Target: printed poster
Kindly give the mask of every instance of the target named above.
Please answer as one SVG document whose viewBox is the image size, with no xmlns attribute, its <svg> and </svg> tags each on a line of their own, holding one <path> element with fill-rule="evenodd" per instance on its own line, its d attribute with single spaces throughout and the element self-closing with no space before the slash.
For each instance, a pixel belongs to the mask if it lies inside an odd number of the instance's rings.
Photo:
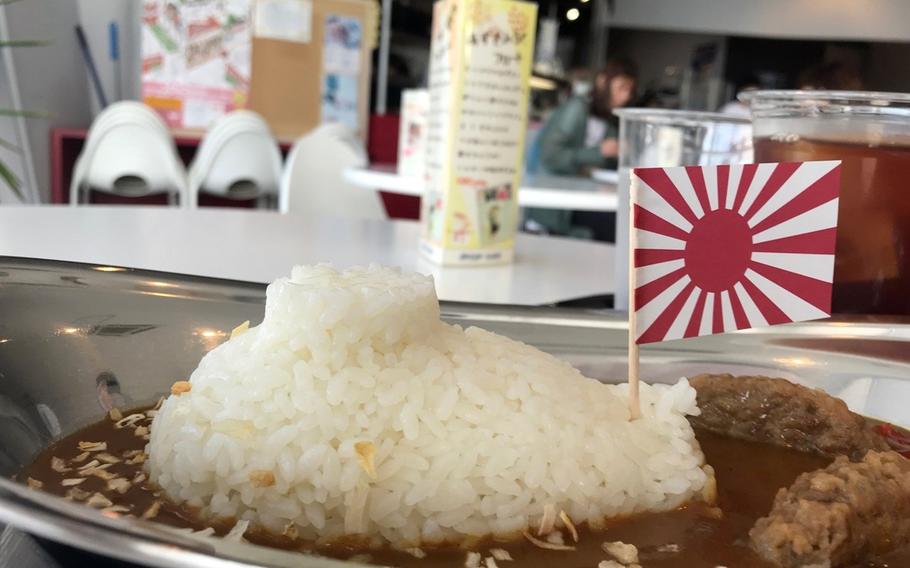
<svg viewBox="0 0 910 568">
<path fill-rule="evenodd" d="M 245 106 L 250 88 L 252 43 L 251 22 L 252 0 L 144 0 L 142 27 L 142 96 L 145 103 L 158 111 L 171 128 L 206 129 L 222 115 Z"/>
<path fill-rule="evenodd" d="M 341 123 L 356 131 L 359 126 L 359 107 L 358 100 L 361 51 L 363 40 L 363 29 L 359 19 L 335 15 L 327 15 L 325 23 L 322 70 L 322 87 L 321 122 Z"/>
</svg>

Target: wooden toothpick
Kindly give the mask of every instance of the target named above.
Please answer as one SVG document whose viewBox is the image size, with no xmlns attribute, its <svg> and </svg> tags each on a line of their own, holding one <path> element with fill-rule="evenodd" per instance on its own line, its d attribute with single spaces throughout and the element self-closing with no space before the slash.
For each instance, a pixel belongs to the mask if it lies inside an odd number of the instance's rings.
<svg viewBox="0 0 910 568">
<path fill-rule="evenodd" d="M 638 181 L 636 176 L 630 171 L 629 220 L 629 250 L 628 307 L 629 311 L 628 320 L 628 364 L 629 402 L 630 420 L 637 420 L 641 415 L 639 389 L 639 347 L 636 341 L 637 331 L 637 318 L 635 302 L 635 293 L 637 286 L 637 280 L 634 257 L 638 244 L 637 232 L 635 228 L 634 207 L 637 201 Z"/>
</svg>

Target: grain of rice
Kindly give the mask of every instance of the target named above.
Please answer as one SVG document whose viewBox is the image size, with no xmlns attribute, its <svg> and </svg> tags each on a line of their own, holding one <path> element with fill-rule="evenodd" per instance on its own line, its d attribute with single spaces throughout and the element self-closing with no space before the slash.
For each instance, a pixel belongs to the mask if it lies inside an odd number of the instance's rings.
<svg viewBox="0 0 910 568">
<path fill-rule="evenodd" d="M 131 482 L 124 478 L 118 477 L 108 480 L 106 486 L 108 490 L 117 492 L 122 495 L 126 493 L 132 486 Z"/>
<path fill-rule="evenodd" d="M 51 457 L 51 469 L 56 472 L 62 473 L 72 470 L 65 465 L 65 461 L 61 458 L 57 457 Z"/>
<path fill-rule="evenodd" d="M 67 491 L 65 495 L 67 499 L 78 501 L 83 501 L 89 497 L 92 494 L 77 487 L 73 487 Z"/>
<path fill-rule="evenodd" d="M 93 460 L 79 467 L 78 470 L 80 473 L 80 475 L 86 475 L 86 473 L 82 473 L 93 469 L 101 465 L 100 461 L 93 459 Z"/>
<path fill-rule="evenodd" d="M 233 339 L 240 336 L 249 330 L 250 325 L 250 321 L 248 319 L 231 330 L 230 339 Z"/>
<path fill-rule="evenodd" d="M 118 408 L 114 407 L 109 412 L 109 418 L 113 421 L 118 421 L 122 419 L 123 417 L 122 413 Z"/>
<path fill-rule="evenodd" d="M 32 489 L 40 489 L 43 487 L 44 483 L 31 477 L 27 477 L 27 486 Z"/>
<path fill-rule="evenodd" d="M 508 551 L 504 549 L 500 548 L 493 548 L 489 550 L 491 554 L 497 561 L 512 561 L 513 559 Z"/>
<path fill-rule="evenodd" d="M 153 519 L 158 515 L 162 502 L 156 500 L 142 513 L 141 517 L 144 519 Z"/>
<path fill-rule="evenodd" d="M 551 542 L 539 539 L 532 535 L 527 531 L 523 531 L 523 536 L 534 545 L 543 549 L 568 551 L 575 550 L 574 546 Z M 551 533 L 555 535 L 559 533 Z"/>
<path fill-rule="evenodd" d="M 260 488 L 269 487 L 275 484 L 275 476 L 273 472 L 266 470 L 255 470 L 249 473 L 250 486 Z"/>
<path fill-rule="evenodd" d="M 103 442 L 91 442 L 79 441 L 78 446 L 79 450 L 90 452 L 96 452 L 103 451 L 107 449 L 107 443 L 102 441 Z"/>
<path fill-rule="evenodd" d="M 84 461 L 90 456 L 90 452 L 83 452 L 71 460 L 70 459 L 71 463 L 80 463 Z"/>
<path fill-rule="evenodd" d="M 137 423 L 146 418 L 145 413 L 134 413 L 122 418 L 115 423 L 115 428 L 120 429 L 131 427 L 135 426 Z"/>
<path fill-rule="evenodd" d="M 250 520 L 239 520 L 224 537 L 225 540 L 241 542 L 244 541 L 244 536 L 248 529 L 250 524 Z"/>
<path fill-rule="evenodd" d="M 559 517 L 569 531 L 575 543 L 579 542 L 579 535 L 577 530 L 574 524 L 571 519 L 565 511 L 561 510 L 559 514 Z"/>
<path fill-rule="evenodd" d="M 113 506 L 113 504 L 107 497 L 100 493 L 95 492 L 91 495 L 86 502 L 86 506 L 87 505 L 91 507 L 100 509 Z"/>
<path fill-rule="evenodd" d="M 606 542 L 602 544 L 602 549 L 609 554 L 615 559 L 625 565 L 638 563 L 638 550 L 636 546 L 619 541 L 613 542 Z"/>
<path fill-rule="evenodd" d="M 482 559 L 482 555 L 480 553 L 471 551 L 467 553 L 464 565 L 467 568 L 480 568 L 480 563 Z"/>
<path fill-rule="evenodd" d="M 537 536 L 544 536 L 550 533 L 554 530 L 557 516 L 555 507 L 551 502 L 544 505 L 542 517 L 541 515 L 537 532 Z"/>
<path fill-rule="evenodd" d="M 60 484 L 64 487 L 70 487 L 78 485 L 86 481 L 86 478 L 67 478 L 62 480 Z"/>
<path fill-rule="evenodd" d="M 405 549 L 405 552 L 418 559 L 426 558 L 427 554 L 423 549 L 415 547 Z"/>
</svg>

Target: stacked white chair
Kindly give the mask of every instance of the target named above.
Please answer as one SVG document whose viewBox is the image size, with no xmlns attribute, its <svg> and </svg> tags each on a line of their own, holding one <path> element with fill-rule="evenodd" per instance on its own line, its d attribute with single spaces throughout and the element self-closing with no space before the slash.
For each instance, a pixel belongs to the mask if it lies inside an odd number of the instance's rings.
<svg viewBox="0 0 910 568">
<path fill-rule="evenodd" d="M 282 169 L 282 160 L 279 146 L 263 118 L 252 111 L 241 110 L 230 113 L 219 119 L 208 132 L 201 143 L 188 175 L 189 207 L 197 207 L 200 192 L 230 199 L 242 200 L 257 199 L 273 208 L 277 207 Z"/>
<path fill-rule="evenodd" d="M 99 114 L 93 123 L 87 137 L 85 147 L 76 162 L 70 187 L 70 204 L 75 205 L 87 202 L 90 190 L 128 197 L 139 197 L 167 193 L 169 203 L 184 206 L 186 202 L 186 171 L 177 153 L 174 141 L 166 125 L 154 110 L 141 103 L 130 101 L 122 101 L 109 106 Z"/>
<path fill-rule="evenodd" d="M 332 123 L 321 125 L 295 143 L 287 159 L 281 183 L 280 200 L 280 210 L 285 213 L 304 213 L 319 216 L 349 217 L 372 219 L 386 219 L 385 210 L 378 192 L 365 190 L 352 185 L 344 179 L 343 171 L 348 168 L 365 167 L 369 162 L 364 147 L 351 130 L 340 124 Z"/>
</svg>

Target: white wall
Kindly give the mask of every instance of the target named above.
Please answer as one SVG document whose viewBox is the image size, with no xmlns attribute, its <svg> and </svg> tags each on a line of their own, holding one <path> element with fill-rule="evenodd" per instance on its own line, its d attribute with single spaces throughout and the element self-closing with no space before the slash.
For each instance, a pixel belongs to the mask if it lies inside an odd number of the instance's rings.
<svg viewBox="0 0 910 568">
<path fill-rule="evenodd" d="M 21 149 L 27 145 L 23 137 L 22 123 L 20 119 L 9 117 L 0 117 L 0 139 L 20 149 L 18 152 L 0 145 L 0 160 L 13 174 L 21 183 L 21 193 L 25 194 L 25 201 L 29 202 L 37 200 L 37 195 L 33 178 L 34 173 L 29 162 Z M 0 109 L 6 109 L 15 108 L 13 93 L 11 86 L 9 71 L 5 54 L 0 53 Z M 16 203 L 23 200 L 15 194 L 4 181 L 0 181 L 0 204 Z M 3 15 L 0 11 L 0 28 L 2 28 L 2 21 Z"/>
<path fill-rule="evenodd" d="M 141 15 L 141 2 L 137 0 L 78 0 L 79 19 L 87 37 L 90 48 L 97 62 L 100 79 L 110 102 L 115 102 L 116 85 L 114 69 L 109 57 L 109 27 L 111 22 L 116 22 L 119 28 L 121 81 L 119 86 L 123 99 L 138 99 L 140 95 L 140 69 L 141 49 L 139 31 L 139 19 Z M 99 106 L 92 86 L 86 82 L 92 102 L 93 114 L 98 112 Z"/>
<path fill-rule="evenodd" d="M 749 35 L 788 38 L 891 41 L 910 41 L 910 1 L 906 0 L 615 0 L 615 12 L 610 18 L 610 26 L 712 33 L 728 35 Z"/>
<path fill-rule="evenodd" d="M 3 6 L 11 39 L 42 39 L 52 42 L 49 46 L 11 49 L 10 53 L 16 73 L 19 95 L 23 107 L 52 113 L 51 119 L 30 119 L 25 122 L 25 140 L 31 152 L 34 165 L 35 185 L 42 201 L 48 201 L 50 192 L 50 129 L 55 126 L 68 127 L 84 127 L 90 122 L 89 103 L 84 84 L 83 67 L 73 29 L 78 20 L 77 5 L 69 0 L 29 0 Z"/>
</svg>

